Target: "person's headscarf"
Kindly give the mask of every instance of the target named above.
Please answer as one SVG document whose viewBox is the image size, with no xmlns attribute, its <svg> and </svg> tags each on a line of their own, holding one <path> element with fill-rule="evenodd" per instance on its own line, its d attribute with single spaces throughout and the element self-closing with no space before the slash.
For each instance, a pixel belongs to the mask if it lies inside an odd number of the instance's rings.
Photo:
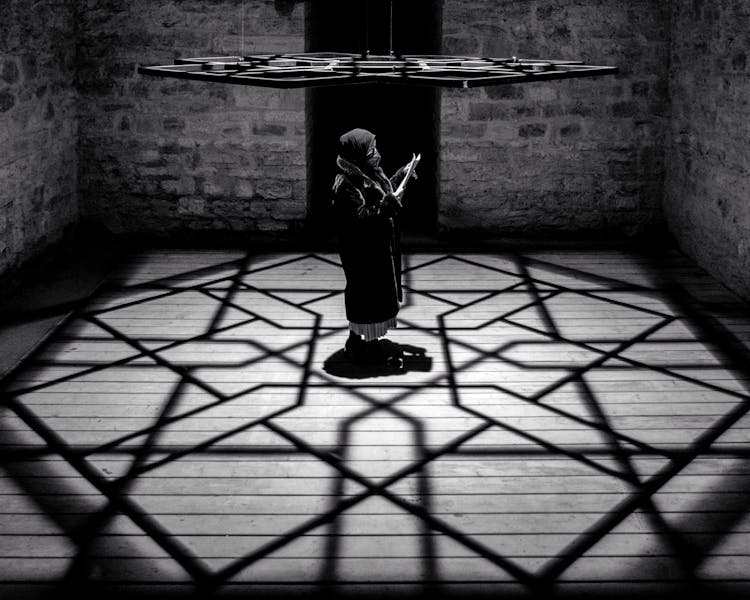
<svg viewBox="0 0 750 600">
<path fill-rule="evenodd" d="M 369 151 L 375 139 L 375 135 L 366 129 L 355 128 L 342 135 L 339 140 L 339 156 L 361 168 L 365 168 L 368 166 L 367 157 Z"/>
<path fill-rule="evenodd" d="M 380 155 L 376 152 L 373 156 L 370 152 L 375 140 L 375 135 L 366 129 L 355 128 L 342 135 L 339 139 L 339 158 L 355 165 L 364 174 L 377 182 L 386 193 L 392 190 L 390 182 L 380 166 Z"/>
</svg>

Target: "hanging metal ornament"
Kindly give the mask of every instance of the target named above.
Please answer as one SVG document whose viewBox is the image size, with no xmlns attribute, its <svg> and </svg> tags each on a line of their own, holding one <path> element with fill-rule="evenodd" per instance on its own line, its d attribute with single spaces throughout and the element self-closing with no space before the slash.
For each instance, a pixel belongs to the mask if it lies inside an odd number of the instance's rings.
<svg viewBox="0 0 750 600">
<path fill-rule="evenodd" d="M 146 75 L 276 88 L 299 88 L 361 84 L 391 84 L 467 88 L 495 85 L 524 83 L 546 80 L 597 76 L 616 73 L 617 67 L 585 65 L 581 61 L 517 58 L 519 57 L 493 58 L 466 56 L 399 54 L 393 50 L 392 0 L 390 0 L 389 54 L 371 54 L 367 48 L 362 54 L 330 52 L 244 55 L 244 4 L 240 55 L 230 56 L 179 58 L 172 65 L 140 66 L 139 73 Z"/>
<path fill-rule="evenodd" d="M 177 59 L 173 65 L 140 67 L 139 72 L 143 74 L 203 81 L 280 88 L 292 88 L 373 83 L 467 88 L 503 84 L 526 83 L 535 81 L 604 75 L 616 73 L 617 67 L 586 65 L 578 61 L 551 60 L 428 55 L 405 55 L 399 57 L 334 53 L 300 53 L 296 54 L 187 58 Z"/>
</svg>

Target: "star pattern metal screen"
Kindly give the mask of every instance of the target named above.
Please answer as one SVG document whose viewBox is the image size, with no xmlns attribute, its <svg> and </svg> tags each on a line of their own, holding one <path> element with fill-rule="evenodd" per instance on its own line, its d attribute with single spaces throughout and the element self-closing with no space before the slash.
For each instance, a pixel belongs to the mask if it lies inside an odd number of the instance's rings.
<svg viewBox="0 0 750 600">
<path fill-rule="evenodd" d="M 197 80 L 206 82 L 240 84 L 265 87 L 288 88 L 361 84 L 370 83 L 469 88 L 494 85 L 526 83 L 537 81 L 605 75 L 618 72 L 616 67 L 587 65 L 577 61 L 520 59 L 516 57 L 504 58 L 488 58 L 464 56 L 420 55 L 388 56 L 335 53 L 300 53 L 294 54 L 184 58 L 176 60 L 174 65 L 144 66 L 139 68 L 140 74 Z"/>
</svg>

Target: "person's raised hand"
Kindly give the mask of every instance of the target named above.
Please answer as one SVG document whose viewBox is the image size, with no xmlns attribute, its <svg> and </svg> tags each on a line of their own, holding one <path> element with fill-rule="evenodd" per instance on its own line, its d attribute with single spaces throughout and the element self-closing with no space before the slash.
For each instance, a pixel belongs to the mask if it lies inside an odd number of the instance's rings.
<svg viewBox="0 0 750 600">
<path fill-rule="evenodd" d="M 401 198 L 402 194 L 389 193 L 384 196 L 383 200 L 383 204 L 387 211 L 391 213 L 396 213 L 402 209 Z"/>
</svg>

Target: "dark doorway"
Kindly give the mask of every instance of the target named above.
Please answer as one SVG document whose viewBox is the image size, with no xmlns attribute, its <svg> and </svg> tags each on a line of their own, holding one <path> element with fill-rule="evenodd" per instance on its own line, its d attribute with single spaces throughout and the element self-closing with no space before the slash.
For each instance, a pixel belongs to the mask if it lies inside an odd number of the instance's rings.
<svg viewBox="0 0 750 600">
<path fill-rule="evenodd" d="M 375 133 L 379 149 L 383 157 L 382 166 L 389 176 L 409 161 L 413 153 L 421 153 L 422 159 L 418 171 L 419 179 L 410 183 L 402 216 L 402 228 L 409 232 L 427 234 L 435 232 L 437 219 L 439 124 L 439 89 L 423 86 L 388 85 L 356 85 L 308 89 L 307 104 L 309 211 L 311 225 L 317 229 L 328 230 L 328 208 L 331 186 L 334 179 L 338 137 L 350 129 L 361 126 Z M 324 2 L 308 2 L 306 10 L 306 50 L 312 52 L 322 51 L 379 54 L 438 54 L 441 50 L 442 26 L 442 0 L 362 0 L 328 0 Z"/>
</svg>

